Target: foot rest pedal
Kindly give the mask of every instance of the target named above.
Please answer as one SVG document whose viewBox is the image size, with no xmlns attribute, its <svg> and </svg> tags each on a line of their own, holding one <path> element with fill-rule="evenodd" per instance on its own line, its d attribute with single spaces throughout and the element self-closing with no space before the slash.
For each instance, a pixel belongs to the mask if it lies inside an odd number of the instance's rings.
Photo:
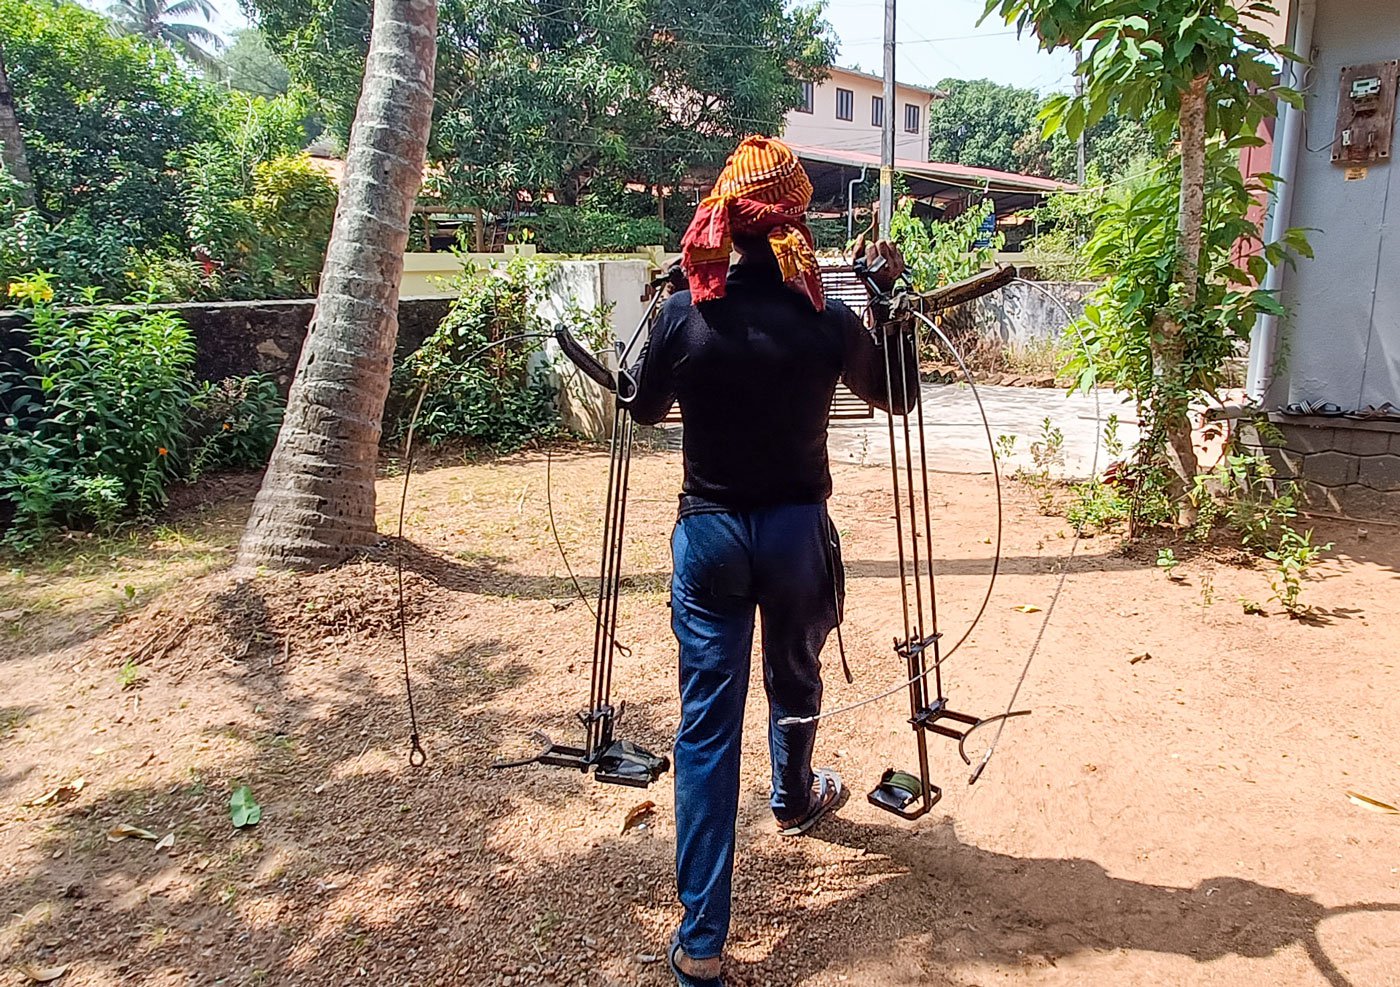
<svg viewBox="0 0 1400 987">
<path fill-rule="evenodd" d="M 655 755 L 630 741 L 616 740 L 611 743 L 597 759 L 594 775 L 597 780 L 608 783 L 640 788 L 647 788 L 671 767 L 668 757 Z"/>
<path fill-rule="evenodd" d="M 918 819 L 942 798 L 942 789 L 930 783 L 926 797 L 920 777 L 909 773 L 888 768 L 882 776 L 880 783 L 868 794 L 868 801 L 873 805 L 907 820 Z"/>
</svg>

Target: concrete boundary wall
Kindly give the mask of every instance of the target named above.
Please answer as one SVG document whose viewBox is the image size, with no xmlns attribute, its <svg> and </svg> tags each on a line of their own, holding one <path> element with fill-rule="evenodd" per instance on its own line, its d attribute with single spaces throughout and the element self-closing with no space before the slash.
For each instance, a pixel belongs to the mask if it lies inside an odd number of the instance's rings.
<svg viewBox="0 0 1400 987">
<path fill-rule="evenodd" d="M 1098 285 L 1092 282 L 1056 282 L 1046 281 L 1033 284 L 1013 283 L 1000 290 L 950 310 L 944 317 L 953 329 L 974 330 L 985 339 L 1000 342 L 1009 348 L 1022 349 L 1056 340 L 1064 333 L 1071 322 L 1083 315 L 1086 299 Z"/>
<path fill-rule="evenodd" d="M 1271 422 L 1281 435 L 1281 441 L 1264 441 L 1256 434 L 1246 433 L 1246 442 L 1264 451 L 1280 479 L 1296 481 L 1308 507 L 1350 518 L 1394 521 L 1400 517 L 1400 423 L 1271 416 Z"/>
<path fill-rule="evenodd" d="M 195 373 L 198 379 L 210 381 L 262 372 L 273 377 L 285 392 L 289 387 L 314 310 L 315 299 L 298 299 L 152 305 L 155 310 L 175 312 L 188 324 L 196 343 Z M 400 298 L 398 353 L 410 352 L 435 330 L 450 309 L 452 295 Z M 29 320 L 23 311 L 0 310 L 0 363 L 5 360 L 20 341 L 18 333 Z"/>
<path fill-rule="evenodd" d="M 290 385 L 316 304 L 314 298 L 171 304 L 153 306 L 156 310 L 173 311 L 187 322 L 196 341 L 196 377 L 210 381 L 256 373 L 272 375 L 285 392 Z M 629 336 L 645 308 L 644 293 L 652 268 L 651 260 L 641 257 L 633 259 L 559 261 L 554 290 L 541 308 L 550 329 L 572 298 L 585 309 L 601 304 L 613 304 L 612 320 L 618 339 Z M 399 305 L 398 359 L 415 350 L 445 319 L 455 298 L 454 294 L 402 295 Z M 0 366 L 13 359 L 12 353 L 22 344 L 22 331 L 29 317 L 21 310 L 0 310 Z"/>
</svg>

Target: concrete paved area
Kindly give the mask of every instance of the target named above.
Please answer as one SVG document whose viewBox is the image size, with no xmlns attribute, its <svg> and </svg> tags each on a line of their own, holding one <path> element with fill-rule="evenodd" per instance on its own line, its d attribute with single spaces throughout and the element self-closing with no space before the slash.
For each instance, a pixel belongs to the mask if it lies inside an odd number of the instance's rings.
<svg viewBox="0 0 1400 987">
<path fill-rule="evenodd" d="M 1030 443 L 1040 440 L 1046 418 L 1063 433 L 1064 466 L 1058 472 L 1066 478 L 1085 478 L 1090 474 L 1101 423 L 1114 413 L 1119 419 L 1118 439 L 1130 448 L 1137 438 L 1136 412 L 1126 395 L 1105 389 L 1094 395 L 1068 395 L 1058 389 L 978 385 L 994 438 L 1004 435 L 1016 436 L 1008 470 L 1031 466 Z M 988 471 L 991 465 L 986 435 L 972 390 L 967 384 L 924 384 L 923 393 L 929 469 L 963 473 Z M 873 420 L 832 422 L 829 446 L 832 461 L 878 466 L 889 463 L 888 416 L 877 410 Z M 1097 461 L 1100 473 L 1113 458 L 1101 447 Z M 896 440 L 903 457 L 903 431 L 896 419 Z M 914 443 L 910 449 L 918 462 L 919 448 Z"/>
</svg>

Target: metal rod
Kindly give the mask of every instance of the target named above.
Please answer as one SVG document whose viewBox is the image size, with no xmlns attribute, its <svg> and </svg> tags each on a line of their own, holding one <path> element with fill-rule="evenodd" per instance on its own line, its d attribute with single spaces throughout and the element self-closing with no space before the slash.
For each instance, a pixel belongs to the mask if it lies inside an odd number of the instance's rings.
<svg viewBox="0 0 1400 987">
<path fill-rule="evenodd" d="M 620 594 L 621 572 L 624 544 L 625 521 L 630 475 L 631 452 L 635 425 L 630 415 L 625 415 L 621 474 L 617 502 L 616 529 L 614 533 L 615 552 L 612 576 L 610 618 L 610 632 L 615 632 L 618 617 Z M 603 707 L 610 704 L 611 686 L 614 663 L 609 659 L 605 665 L 605 674 L 601 699 Z"/>
<path fill-rule="evenodd" d="M 856 186 L 865 182 L 868 169 L 867 165 L 862 165 L 860 178 L 851 180 L 847 183 L 848 197 L 847 210 L 848 242 L 854 240 L 854 190 Z"/>
<path fill-rule="evenodd" d="M 986 409 L 975 381 L 962 355 L 939 327 L 921 313 L 915 312 L 915 318 L 922 321 L 954 358 L 976 403 L 987 445 L 995 488 L 996 511 L 991 572 L 979 607 L 961 636 L 946 652 L 939 650 L 935 670 L 952 657 L 971 636 L 979 625 L 988 608 L 1000 571 L 1003 542 L 1003 496 L 1000 469 L 996 457 L 995 442 Z M 838 708 L 803 717 L 783 717 L 778 722 L 780 726 L 812 723 L 848 713 L 891 697 L 909 688 L 911 681 L 907 679 L 872 695 Z"/>
<path fill-rule="evenodd" d="M 627 369 L 627 363 L 638 341 L 649 335 L 652 319 L 663 297 L 663 291 L 661 287 L 657 287 L 649 304 L 631 337 L 619 354 L 619 371 Z"/>
<path fill-rule="evenodd" d="M 909 512 L 908 525 L 915 607 L 913 625 L 918 644 L 911 641 L 911 678 L 917 678 L 917 702 L 919 710 L 927 706 L 925 667 L 923 656 L 925 638 L 923 584 L 920 567 L 918 520 L 914 490 L 915 484 L 912 458 L 908 373 L 904 340 L 899 338 L 899 362 L 901 406 L 904 410 L 903 421 L 903 434 L 905 457 L 906 494 Z"/>
<path fill-rule="evenodd" d="M 898 564 L 903 617 L 904 640 L 908 641 L 911 634 L 909 615 L 908 593 L 899 485 L 899 475 L 893 411 L 887 412 L 890 456 Z M 889 351 L 890 339 L 886 336 L 883 340 L 887 403 L 893 404 L 893 377 Z M 918 709 L 912 709 L 911 715 L 916 714 Z M 875 331 L 883 332 L 878 325 Z"/>
<path fill-rule="evenodd" d="M 928 477 L 927 449 L 924 407 L 921 392 L 917 412 L 917 423 L 921 460 L 921 473 L 923 484 L 923 501 L 925 528 L 927 573 L 928 577 L 931 622 L 930 631 L 935 638 L 933 644 L 934 652 L 935 698 L 941 701 L 945 698 L 941 674 L 941 639 L 939 635 L 939 628 L 930 497 L 927 485 Z M 918 355 L 922 350 L 918 319 L 912 321 L 914 351 Z"/>
<path fill-rule="evenodd" d="M 589 757 L 595 752 L 599 730 L 596 716 L 603 703 L 603 682 L 611 651 L 611 629 L 615 625 L 611 610 L 614 555 L 616 532 L 617 495 L 621 468 L 620 447 L 624 413 L 620 405 L 615 400 L 609 475 L 604 520 L 603 541 L 600 562 L 593 661 L 591 674 L 588 719 L 586 725 L 586 753 Z"/>
</svg>

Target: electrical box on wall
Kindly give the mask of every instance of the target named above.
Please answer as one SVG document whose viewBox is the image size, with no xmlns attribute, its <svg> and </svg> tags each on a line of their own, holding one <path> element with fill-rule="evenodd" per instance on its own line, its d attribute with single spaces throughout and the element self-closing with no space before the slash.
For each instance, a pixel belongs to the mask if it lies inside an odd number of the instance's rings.
<svg viewBox="0 0 1400 987">
<path fill-rule="evenodd" d="M 1391 157 L 1397 98 L 1397 78 L 1400 74 L 1400 61 L 1391 60 L 1342 67 L 1336 132 L 1331 157 L 1332 162 L 1345 165 L 1359 165 L 1388 161 Z"/>
</svg>

